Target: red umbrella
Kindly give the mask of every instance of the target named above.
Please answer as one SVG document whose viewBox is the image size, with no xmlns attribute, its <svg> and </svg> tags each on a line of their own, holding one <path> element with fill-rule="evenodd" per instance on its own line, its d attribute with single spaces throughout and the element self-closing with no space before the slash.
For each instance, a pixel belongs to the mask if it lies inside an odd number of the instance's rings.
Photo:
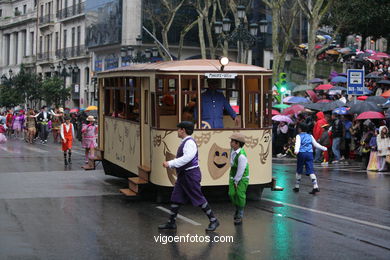
<svg viewBox="0 0 390 260">
<path fill-rule="evenodd" d="M 386 58 L 390 58 L 390 55 L 387 54 L 382 52 L 378 52 L 373 55 L 369 57 L 369 59 L 380 60 Z"/>
<path fill-rule="evenodd" d="M 304 106 L 297 104 L 283 110 L 282 114 L 285 115 L 297 114 L 298 113 L 304 110 L 305 108 Z"/>
<path fill-rule="evenodd" d="M 318 86 L 314 89 L 317 90 L 329 90 L 334 86 L 330 84 L 322 84 Z"/>
<path fill-rule="evenodd" d="M 327 99 L 322 99 L 320 100 L 319 100 L 315 103 L 328 103 L 332 101 Z"/>
<path fill-rule="evenodd" d="M 359 115 L 356 119 L 385 119 L 385 117 L 383 113 L 379 112 L 371 111 L 366 111 L 368 112 L 364 112 Z"/>
<path fill-rule="evenodd" d="M 280 115 L 280 112 L 276 110 L 272 109 L 272 116 L 276 115 Z"/>
<path fill-rule="evenodd" d="M 70 113 L 76 113 L 80 110 L 76 108 L 72 109 L 71 108 Z"/>
<path fill-rule="evenodd" d="M 367 96 L 361 96 L 357 97 L 358 100 L 362 100 L 363 101 L 367 99 L 369 97 Z"/>
<path fill-rule="evenodd" d="M 306 90 L 306 92 L 310 97 L 310 98 L 314 103 L 317 102 L 318 98 L 316 94 L 313 90 Z"/>
<path fill-rule="evenodd" d="M 386 98 L 390 98 L 390 90 L 388 90 L 381 95 L 381 96 Z"/>
</svg>

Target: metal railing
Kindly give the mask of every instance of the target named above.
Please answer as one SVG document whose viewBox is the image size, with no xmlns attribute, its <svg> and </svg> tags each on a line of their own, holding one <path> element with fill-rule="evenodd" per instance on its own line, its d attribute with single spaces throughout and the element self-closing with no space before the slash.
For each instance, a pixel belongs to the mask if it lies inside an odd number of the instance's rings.
<svg viewBox="0 0 390 260">
<path fill-rule="evenodd" d="M 56 56 L 60 58 L 69 58 L 83 56 L 87 54 L 87 50 L 85 47 L 85 45 L 79 45 L 81 46 L 67 47 L 69 48 L 60 49 L 55 52 Z"/>
<path fill-rule="evenodd" d="M 54 58 L 53 52 L 41 52 L 43 53 L 38 53 L 36 57 L 37 57 L 37 61 L 53 60 Z"/>
<path fill-rule="evenodd" d="M 85 4 L 84 2 L 59 10 L 57 13 L 56 17 L 59 19 L 63 19 L 78 15 L 83 14 L 85 10 Z"/>
<path fill-rule="evenodd" d="M 47 14 L 49 15 L 41 16 L 39 18 L 39 24 L 42 25 L 54 22 L 54 15 L 52 14 Z"/>
</svg>

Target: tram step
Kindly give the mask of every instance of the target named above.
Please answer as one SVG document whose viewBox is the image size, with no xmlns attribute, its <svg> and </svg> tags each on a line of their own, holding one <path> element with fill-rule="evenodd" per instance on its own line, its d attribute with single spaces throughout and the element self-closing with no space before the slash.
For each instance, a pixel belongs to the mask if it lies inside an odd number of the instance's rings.
<svg viewBox="0 0 390 260">
<path fill-rule="evenodd" d="M 133 191 L 129 189 L 120 189 L 120 192 L 125 195 L 128 196 L 137 196 L 137 194 Z"/>
<path fill-rule="evenodd" d="M 147 180 L 145 181 L 149 181 L 149 176 L 151 171 L 149 167 L 148 166 L 140 165 L 138 167 L 138 176 L 142 179 Z"/>
<path fill-rule="evenodd" d="M 128 178 L 129 182 L 129 186 L 130 190 L 135 191 L 133 192 L 139 193 L 140 187 L 140 185 L 146 184 L 149 182 L 141 178 L 137 177 L 130 177 L 132 178 Z"/>
</svg>

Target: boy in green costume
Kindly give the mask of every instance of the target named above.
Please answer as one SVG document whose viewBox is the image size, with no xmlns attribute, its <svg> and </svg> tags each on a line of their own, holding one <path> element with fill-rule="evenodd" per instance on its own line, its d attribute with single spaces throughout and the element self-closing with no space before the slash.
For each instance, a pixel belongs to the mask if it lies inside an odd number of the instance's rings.
<svg viewBox="0 0 390 260">
<path fill-rule="evenodd" d="M 229 196 L 232 202 L 236 207 L 236 211 L 234 217 L 234 224 L 237 225 L 242 223 L 243 212 L 246 202 L 246 193 L 249 182 L 249 167 L 248 163 L 247 156 L 243 148 L 245 141 L 245 136 L 239 133 L 235 133 L 230 137 L 231 141 L 230 144 L 232 149 L 230 159 L 231 166 L 229 182 Z"/>
</svg>

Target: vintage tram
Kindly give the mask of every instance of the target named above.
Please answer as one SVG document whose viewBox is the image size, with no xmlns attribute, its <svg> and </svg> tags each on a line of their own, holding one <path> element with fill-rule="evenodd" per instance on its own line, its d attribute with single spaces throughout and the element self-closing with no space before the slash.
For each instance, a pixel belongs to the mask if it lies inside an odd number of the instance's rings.
<svg viewBox="0 0 390 260">
<path fill-rule="evenodd" d="M 227 187 L 230 166 L 229 161 L 230 152 L 229 137 L 238 130 L 246 136 L 246 148 L 250 170 L 250 186 L 257 187 L 256 190 L 274 185 L 272 177 L 272 150 L 271 106 L 272 98 L 271 85 L 272 71 L 260 67 L 232 62 L 222 65 L 219 60 L 203 60 L 172 61 L 132 65 L 98 73 L 99 97 L 99 149 L 102 153 L 103 166 L 106 174 L 121 177 L 129 178 L 129 189 L 120 190 L 128 196 L 136 195 L 141 185 L 148 183 L 155 187 L 172 187 L 177 179 L 175 170 L 162 168 L 163 161 L 173 159 L 181 140 L 177 136 L 177 123 L 183 120 L 193 121 L 195 125 L 193 136 L 199 148 L 199 162 L 202 174 L 202 186 Z M 212 128 L 202 117 L 202 111 L 210 108 L 211 105 L 201 101 L 209 79 L 219 80 L 218 88 L 239 117 L 239 123 L 224 112 L 223 117 L 223 128 Z"/>
</svg>

